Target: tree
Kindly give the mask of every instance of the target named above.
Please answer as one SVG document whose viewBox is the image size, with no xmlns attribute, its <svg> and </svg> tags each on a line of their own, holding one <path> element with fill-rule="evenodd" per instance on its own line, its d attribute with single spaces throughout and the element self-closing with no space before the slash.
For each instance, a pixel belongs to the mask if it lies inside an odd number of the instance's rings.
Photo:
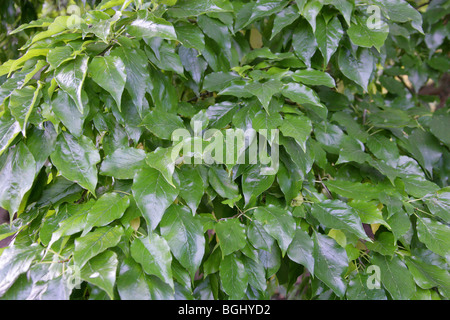
<svg viewBox="0 0 450 320">
<path fill-rule="evenodd" d="M 9 212 L 10 222 L 0 225 L 0 241 L 12 236 L 11 245 L 0 250 L 0 296 L 4 299 L 229 299 L 267 299 L 277 294 L 282 298 L 323 299 L 450 299 L 450 260 L 449 111 L 446 92 L 429 89 L 448 78 L 449 4 L 444 1 L 365 0 L 361 1 L 289 0 L 167 0 L 141 1 L 105 0 L 78 3 L 64 14 L 46 18 L 37 10 L 36 19 L 10 33 L 25 40 L 19 53 L 0 65 L 0 207 Z"/>
</svg>

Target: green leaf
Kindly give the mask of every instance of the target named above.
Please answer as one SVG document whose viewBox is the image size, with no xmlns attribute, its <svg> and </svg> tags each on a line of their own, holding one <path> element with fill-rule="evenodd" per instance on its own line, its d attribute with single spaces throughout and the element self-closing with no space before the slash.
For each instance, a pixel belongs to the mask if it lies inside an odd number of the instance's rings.
<svg viewBox="0 0 450 320">
<path fill-rule="evenodd" d="M 87 112 L 83 114 L 79 111 L 75 102 L 66 92 L 62 91 L 58 91 L 55 96 L 51 103 L 51 109 L 69 131 L 73 135 L 78 138 L 82 136 L 83 130 L 84 122 L 87 116 Z M 86 104 L 85 109 L 89 108 Z"/>
<path fill-rule="evenodd" d="M 107 251 L 98 255 L 93 258 L 82 268 L 80 273 L 81 279 L 90 283 L 102 289 L 107 293 L 111 300 L 115 299 L 114 298 L 114 288 L 116 280 L 116 273 L 118 265 L 118 259 L 117 254 L 111 251 Z"/>
<path fill-rule="evenodd" d="M 80 56 L 72 61 L 65 63 L 55 70 L 55 79 L 61 89 L 65 91 L 75 102 L 79 110 L 83 115 L 84 111 L 84 106 L 81 95 L 83 85 L 85 77 L 87 73 L 89 56 Z M 101 74 L 104 72 L 101 70 Z"/>
<path fill-rule="evenodd" d="M 340 155 L 338 160 L 335 164 L 340 164 L 350 162 L 356 162 L 362 164 L 366 162 L 371 160 L 370 156 L 365 152 L 365 148 L 363 143 L 356 139 L 350 136 L 345 136 L 342 140 L 340 146 Z"/>
<path fill-rule="evenodd" d="M 430 131 L 440 140 L 449 147 L 450 147 L 450 138 L 447 133 L 447 124 L 450 120 L 450 116 L 448 115 L 440 115 L 434 114 L 431 121 L 430 126 Z"/>
<path fill-rule="evenodd" d="M 302 21 L 297 27 L 294 32 L 292 39 L 292 45 L 297 56 L 309 67 L 311 67 L 311 59 L 318 48 L 316 38 L 313 31 L 306 21 Z"/>
<path fill-rule="evenodd" d="M 369 275 L 357 273 L 354 278 L 350 280 L 346 294 L 346 297 L 350 300 L 387 300 L 386 294 L 383 289 L 370 288 L 366 285 L 370 282 Z"/>
<path fill-rule="evenodd" d="M 248 239 L 253 246 L 258 249 L 263 250 L 270 252 L 273 245 L 275 241 L 275 239 L 270 236 L 265 230 L 263 224 L 256 220 L 253 223 L 248 226 L 247 233 Z"/>
<path fill-rule="evenodd" d="M 384 189 L 370 183 L 362 183 L 343 180 L 329 180 L 324 182 L 324 183 L 330 191 L 334 192 L 339 195 L 344 197 L 351 198 L 359 200 L 367 200 L 378 199 L 379 195 Z"/>
<path fill-rule="evenodd" d="M 221 72 L 214 72 L 206 75 L 204 79 L 203 85 L 203 89 L 209 91 L 220 91 L 222 90 L 230 84 L 233 80 L 237 80 L 241 78 L 238 75 L 233 72 L 227 72 L 229 73 Z"/>
<path fill-rule="evenodd" d="M 385 256 L 389 256 L 388 255 L 392 256 L 394 255 L 396 250 L 397 250 L 396 240 L 393 234 L 389 232 L 383 232 L 379 234 L 378 234 L 376 239 L 373 243 L 367 242 L 366 241 L 366 245 L 368 249 L 379 253 Z"/>
<path fill-rule="evenodd" d="M 156 277 L 146 275 L 139 264 L 135 262 L 132 258 L 125 258 L 121 266 L 119 275 L 117 279 L 117 289 L 122 300 L 164 300 L 173 299 L 173 292 L 169 285 L 166 284 Z"/>
<path fill-rule="evenodd" d="M 406 257 L 406 263 L 415 281 L 418 286 L 424 289 L 430 289 L 434 287 L 438 287 L 440 292 L 447 298 L 450 294 L 450 275 L 448 271 L 440 268 L 437 266 L 425 263 L 414 257 Z"/>
<path fill-rule="evenodd" d="M 141 264 L 143 269 L 147 274 L 156 276 L 169 285 L 173 289 L 174 285 L 172 277 L 172 271 L 171 267 L 172 259 L 169 246 L 165 239 L 155 233 L 150 232 L 148 237 L 135 239 L 131 245 L 131 255 L 137 262 Z"/>
<path fill-rule="evenodd" d="M 362 47 L 370 48 L 373 46 L 379 51 L 384 44 L 386 40 L 389 33 L 389 27 L 386 23 L 380 22 L 382 23 L 380 27 L 372 29 L 369 29 L 366 24 L 362 19 L 357 19 L 357 23 L 351 25 L 347 32 L 352 42 L 356 45 Z"/>
<path fill-rule="evenodd" d="M 169 11 L 170 15 L 175 18 L 183 18 L 192 16 L 196 16 L 207 13 L 232 11 L 231 5 L 228 1 L 222 0 L 178 0 L 176 5 L 170 8 Z"/>
<path fill-rule="evenodd" d="M 208 174 L 208 179 L 209 183 L 220 196 L 225 199 L 228 199 L 234 202 L 238 201 L 240 198 L 239 189 L 238 185 L 234 182 L 227 172 L 223 168 L 214 166 L 209 169 Z"/>
<path fill-rule="evenodd" d="M 27 123 L 30 116 L 36 103 L 40 98 L 40 94 L 41 84 L 39 83 L 38 87 L 28 86 L 21 89 L 17 89 L 13 91 L 10 97 L 10 101 L 9 106 L 11 113 L 15 118 L 21 126 L 23 135 L 25 136 L 26 128 Z"/>
<path fill-rule="evenodd" d="M 36 163 L 32 154 L 24 143 L 20 143 L 3 156 L 5 161 L 0 161 L 0 207 L 12 213 L 15 213 L 19 210 L 22 200 L 30 189 L 32 187 L 36 172 Z"/>
<path fill-rule="evenodd" d="M 282 85 L 280 81 L 273 79 L 263 83 L 257 82 L 253 82 L 249 84 L 245 87 L 247 91 L 254 95 L 258 97 L 259 100 L 263 106 L 266 111 L 269 112 L 268 108 L 271 100 L 273 96 L 281 91 Z"/>
<path fill-rule="evenodd" d="M 317 29 L 315 30 L 315 34 L 318 47 L 321 52 L 324 59 L 324 65 L 326 66 L 337 49 L 340 41 L 344 33 L 343 29 L 338 17 L 334 17 L 332 20 L 327 23 L 321 15 L 317 20 Z"/>
<path fill-rule="evenodd" d="M 370 240 L 363 229 L 361 220 L 355 210 L 347 204 L 339 200 L 326 200 L 319 203 L 317 203 L 312 206 L 311 214 L 323 224 L 331 228 L 345 230 L 356 235 L 361 239 Z"/>
<path fill-rule="evenodd" d="M 183 121 L 177 115 L 163 111 L 164 110 L 154 109 L 143 119 L 143 125 L 154 134 L 161 139 L 170 140 L 174 131 L 178 129 L 183 129 L 184 127 Z"/>
<path fill-rule="evenodd" d="M 174 28 L 172 24 L 164 19 L 157 17 L 150 13 L 146 10 L 142 10 L 138 12 L 137 17 L 131 24 L 127 26 L 127 31 L 129 34 L 138 38 L 142 38 L 147 39 L 155 37 L 171 40 L 177 40 L 177 36 Z"/>
<path fill-rule="evenodd" d="M 285 97 L 301 105 L 306 104 L 310 104 L 321 108 L 325 108 L 320 102 L 320 100 L 316 93 L 310 88 L 301 84 L 297 83 L 289 83 L 283 88 L 282 93 Z"/>
<path fill-rule="evenodd" d="M 148 80 L 150 82 L 150 76 L 147 71 L 148 59 L 143 50 L 141 50 L 137 47 L 133 47 L 134 43 L 123 40 L 124 45 L 111 51 L 111 56 L 116 56 L 120 58 L 124 64 L 125 67 L 126 79 L 125 87 L 130 95 L 134 105 L 138 110 L 142 110 L 143 100 L 146 92 Z"/>
<path fill-rule="evenodd" d="M 58 47 L 50 49 L 47 55 L 47 61 L 50 65 L 52 69 L 56 69 L 62 64 L 65 62 L 72 60 L 76 58 L 76 56 L 73 56 L 73 49 L 69 46 L 60 46 L 62 47 Z"/>
<path fill-rule="evenodd" d="M 271 40 L 278 34 L 279 34 L 282 29 L 290 25 L 297 19 L 298 19 L 298 10 L 294 7 L 296 6 L 288 6 L 279 12 L 275 17 L 274 23 L 274 27 L 273 27 L 270 40 Z"/>
<path fill-rule="evenodd" d="M 265 231 L 271 236 L 276 239 L 280 247 L 283 257 L 286 252 L 295 235 L 295 221 L 289 212 L 273 205 L 270 205 L 265 207 L 259 207 L 254 211 L 253 215 L 263 226 Z"/>
<path fill-rule="evenodd" d="M 348 25 L 350 25 L 351 18 L 354 7 L 354 2 L 351 0 L 322 0 L 323 4 L 331 4 L 342 13 L 343 16 Z"/>
<path fill-rule="evenodd" d="M 334 79 L 327 73 L 312 69 L 307 69 L 303 70 L 298 70 L 290 76 L 295 80 L 302 83 L 306 85 L 318 86 L 321 85 L 333 88 L 336 86 Z"/>
<path fill-rule="evenodd" d="M 362 223 L 369 224 L 380 224 L 385 225 L 389 230 L 390 227 L 383 217 L 381 210 L 377 207 L 375 203 L 362 200 L 353 200 L 348 203 L 358 214 L 360 218 Z"/>
<path fill-rule="evenodd" d="M 221 103 L 218 103 L 209 107 L 206 111 L 209 119 L 209 128 L 221 129 L 227 126 L 231 121 L 233 116 L 236 111 L 236 105 L 230 102 L 225 102 Z"/>
<path fill-rule="evenodd" d="M 178 40 L 182 43 L 184 47 L 196 49 L 200 52 L 205 49 L 205 44 L 204 35 L 200 28 L 199 29 L 196 25 L 185 22 L 180 22 L 174 26 Z"/>
<path fill-rule="evenodd" d="M 220 265 L 220 271 L 219 271 L 221 282 L 222 287 L 225 293 L 229 295 L 231 299 L 235 300 L 240 299 L 244 296 L 248 284 L 249 278 L 248 274 L 246 271 L 245 266 L 241 259 L 235 254 L 231 254 L 224 257 Z"/>
<path fill-rule="evenodd" d="M 223 257 L 227 256 L 236 251 L 240 250 L 244 248 L 246 244 L 246 239 L 245 230 L 244 226 L 240 223 L 238 219 L 227 219 L 219 221 L 215 226 L 215 229 L 219 242 Z"/>
<path fill-rule="evenodd" d="M 294 237 L 289 247 L 287 253 L 288 257 L 293 261 L 304 266 L 310 273 L 314 275 L 314 269 L 315 261 L 313 255 L 314 246 L 314 242 L 306 232 L 300 229 L 296 229 Z"/>
<path fill-rule="evenodd" d="M 120 57 L 116 56 L 108 56 L 104 57 L 95 57 L 89 65 L 89 72 L 93 80 L 104 89 L 110 93 L 114 99 L 120 111 L 121 109 L 121 100 L 123 91 L 125 87 L 127 77 L 126 68 L 123 62 Z"/>
<path fill-rule="evenodd" d="M 380 267 L 381 283 L 385 289 L 389 292 L 393 299 L 400 300 L 406 300 L 410 299 L 416 290 L 415 284 L 412 277 L 405 264 L 399 257 L 395 255 L 392 258 L 375 254 L 372 260 L 373 264 Z"/>
<path fill-rule="evenodd" d="M 450 223 L 450 187 L 446 187 L 434 193 L 427 195 L 424 199 L 427 206 L 431 213 L 443 219 L 445 222 Z"/>
<path fill-rule="evenodd" d="M 266 281 L 264 266 L 259 262 L 259 258 L 257 261 L 243 255 L 243 261 L 246 271 L 248 275 L 248 283 L 253 287 L 261 292 L 265 292 L 267 288 L 267 279 Z"/>
<path fill-rule="evenodd" d="M 367 91 L 368 84 L 374 68 L 374 57 L 368 49 L 359 49 L 355 57 L 351 51 L 343 47 L 340 50 L 338 60 L 339 66 L 343 74 L 348 78 L 353 81 Z"/>
<path fill-rule="evenodd" d="M 309 23 L 311 26 L 314 32 L 316 31 L 316 18 L 323 6 L 323 4 L 318 0 L 314 0 L 312 1 L 308 1 L 303 8 L 302 7 L 301 13 Z"/>
<path fill-rule="evenodd" d="M 128 196 L 123 197 L 116 193 L 107 193 L 102 196 L 93 206 L 89 211 L 86 220 L 86 224 L 83 231 L 82 236 L 86 235 L 93 227 L 101 227 L 106 226 L 115 220 L 120 219 L 130 204 L 130 200 Z"/>
<path fill-rule="evenodd" d="M 261 173 L 261 166 L 255 165 L 248 169 L 242 176 L 242 190 L 244 197 L 246 206 L 249 205 L 253 201 L 265 191 L 271 187 L 275 179 L 275 175 L 265 175 Z"/>
<path fill-rule="evenodd" d="M 42 252 L 42 248 L 37 244 L 33 244 L 29 246 L 16 245 L 8 248 L 2 253 L 0 261 L 0 297 L 4 295 L 7 290 L 11 287 L 20 275 L 28 271 L 32 264 L 35 259 L 39 259 Z"/>
<path fill-rule="evenodd" d="M 389 165 L 396 167 L 399 159 L 399 151 L 396 143 L 381 135 L 370 135 L 367 140 L 367 146 L 372 153 L 379 159 L 383 160 Z"/>
<path fill-rule="evenodd" d="M 271 15 L 280 11 L 286 6 L 287 2 L 288 1 L 282 0 L 283 1 L 269 0 L 257 0 L 252 9 L 251 14 L 248 20 L 241 28 L 244 28 L 254 22 L 255 20 Z"/>
<path fill-rule="evenodd" d="M 315 276 L 325 283 L 328 287 L 332 289 L 337 296 L 342 297 L 344 296 L 346 289 L 346 284 L 343 279 L 343 276 L 348 266 L 348 258 L 345 249 L 339 246 L 334 239 L 316 232 L 313 234 L 314 248 L 313 252 L 314 262 L 314 272 Z"/>
<path fill-rule="evenodd" d="M 417 220 L 417 233 L 419 240 L 425 244 L 430 250 L 442 256 L 448 261 L 450 261 L 450 248 L 448 245 L 450 242 L 450 227 L 437 221 L 426 218 L 421 218 Z"/>
<path fill-rule="evenodd" d="M 171 251 L 177 260 L 189 271 L 191 278 L 194 278 L 195 273 L 199 268 L 203 258 L 205 246 L 205 239 L 203 235 L 203 229 L 202 224 L 199 219 L 191 214 L 190 210 L 186 207 L 172 205 L 165 214 L 160 224 L 161 234 L 166 240 L 169 246 Z"/>
<path fill-rule="evenodd" d="M 100 168 L 100 174 L 114 177 L 118 179 L 133 179 L 136 172 L 145 165 L 146 154 L 144 150 L 134 148 L 126 147 L 121 147 L 123 148 L 116 149 L 113 153 L 106 156 L 103 161 Z"/>
<path fill-rule="evenodd" d="M 420 32 L 423 33 L 422 26 L 422 17 L 420 13 L 404 0 L 392 0 L 382 1 L 376 0 L 375 3 L 379 5 L 390 19 L 397 22 L 404 22 L 411 21 L 411 26 Z"/>
<path fill-rule="evenodd" d="M 174 201 L 178 195 L 178 190 L 167 182 L 166 180 L 160 172 L 152 168 L 147 167 L 138 171 L 135 176 L 133 182 L 132 190 L 134 198 L 148 225 L 149 230 L 154 230 L 158 225 L 165 211 Z"/>
<path fill-rule="evenodd" d="M 257 131 L 261 130 L 266 130 L 277 129 L 283 123 L 283 119 L 279 113 L 278 112 L 274 112 L 268 113 L 264 110 L 262 110 L 255 114 L 252 120 L 252 127 Z"/>
<path fill-rule="evenodd" d="M 106 227 L 98 228 L 95 230 L 86 234 L 85 236 L 80 237 L 75 240 L 75 247 L 73 257 L 74 257 L 74 261 L 77 266 L 82 267 L 92 258 L 103 252 L 109 248 L 114 247 L 119 243 L 124 231 L 121 226 L 117 226 L 113 227 L 108 226 Z"/>
<path fill-rule="evenodd" d="M 20 131 L 21 131 L 19 122 L 16 121 L 12 116 L 8 116 L 4 114 L 0 119 L 0 155 L 4 154 L 3 153 L 8 147 Z"/>
<path fill-rule="evenodd" d="M 61 214 L 69 217 L 58 223 L 58 228 L 53 233 L 48 247 L 49 247 L 63 236 L 67 236 L 72 235 L 79 232 L 83 230 L 86 223 L 89 210 L 95 202 L 94 200 L 90 200 L 90 201 L 81 205 L 65 205 L 61 210 Z"/>
<path fill-rule="evenodd" d="M 280 127 L 280 131 L 284 134 L 282 135 L 292 137 L 298 142 L 304 152 L 306 152 L 306 142 L 311 134 L 312 128 L 312 124 L 310 119 L 305 116 L 297 115 L 285 115 L 285 119 Z"/>
<path fill-rule="evenodd" d="M 56 166 L 63 176 L 69 180 L 74 181 L 84 188 L 88 189 L 91 193 L 95 195 L 95 190 L 97 183 L 97 169 L 96 164 L 100 162 L 99 152 L 92 142 L 86 136 L 82 136 L 78 140 L 68 133 L 64 132 L 58 136 L 54 152 L 51 155 L 52 163 Z"/>
<path fill-rule="evenodd" d="M 186 203 L 194 215 L 196 211 L 204 194 L 205 190 L 204 183 L 202 177 L 199 172 L 196 168 L 186 166 L 182 166 L 179 171 L 177 171 L 180 181 L 180 195 L 186 202 Z"/>
<path fill-rule="evenodd" d="M 174 185 L 172 181 L 172 177 L 175 167 L 175 161 L 178 157 L 178 152 L 179 148 L 175 147 L 169 148 L 158 148 L 151 153 L 147 154 L 146 163 L 151 167 L 158 170 L 162 174 L 169 184 Z"/>
</svg>

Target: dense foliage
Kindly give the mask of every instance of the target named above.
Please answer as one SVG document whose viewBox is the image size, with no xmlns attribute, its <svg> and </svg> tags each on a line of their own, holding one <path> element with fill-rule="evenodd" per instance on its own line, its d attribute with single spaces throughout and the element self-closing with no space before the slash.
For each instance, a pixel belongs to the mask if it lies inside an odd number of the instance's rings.
<svg viewBox="0 0 450 320">
<path fill-rule="evenodd" d="M 447 77 L 449 62 L 449 1 L 362 0 L 152 0 L 81 1 L 80 15 L 43 16 L 37 8 L 35 20 L 16 29 L 7 36 L 24 39 L 20 55 L 0 65 L 0 206 L 9 212 L 12 222 L 0 225 L 0 239 L 15 238 L 8 247 L 0 250 L 0 298 L 5 299 L 265 299 L 275 297 L 315 299 L 450 299 L 450 187 L 450 116 L 445 94 L 423 95 L 420 90 Z M 202 129 L 220 129 L 279 129 L 279 166 L 276 175 L 261 175 L 262 163 L 188 163 L 203 155 L 185 153 L 170 139 L 174 130 L 183 128 L 193 132 L 195 121 L 202 121 Z M 277 141 L 269 139 L 269 154 L 278 146 Z M 201 145 L 209 145 L 213 139 L 199 137 Z M 181 156 L 174 163 L 170 156 L 174 152 Z"/>
</svg>

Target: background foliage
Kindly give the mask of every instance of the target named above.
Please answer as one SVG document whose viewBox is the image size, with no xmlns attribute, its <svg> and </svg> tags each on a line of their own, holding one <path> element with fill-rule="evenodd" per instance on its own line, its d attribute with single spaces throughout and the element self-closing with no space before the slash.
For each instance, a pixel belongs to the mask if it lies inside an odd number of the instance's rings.
<svg viewBox="0 0 450 320">
<path fill-rule="evenodd" d="M 450 298 L 450 187 L 449 116 L 447 85 L 450 4 L 446 1 L 364 0 L 230 1 L 226 0 L 78 1 L 81 17 L 65 15 L 68 3 L 48 1 L 7 1 L 1 1 L 2 23 L 0 81 L 0 207 L 10 212 L 12 222 L 0 225 L 0 240 L 13 235 L 14 241 L 0 252 L 0 296 L 4 299 L 267 299 L 273 297 L 296 299 L 444 299 Z M 168 165 L 167 158 L 173 147 L 169 137 L 175 128 L 191 129 L 191 120 L 206 120 L 207 128 L 280 129 L 280 167 L 276 176 L 261 176 L 259 165 Z M 382 22 L 377 30 L 367 28 L 369 4 L 381 8 Z M 381 287 L 369 290 L 372 264 L 380 269 Z M 66 284 L 78 269 L 82 287 L 70 289 Z"/>
</svg>

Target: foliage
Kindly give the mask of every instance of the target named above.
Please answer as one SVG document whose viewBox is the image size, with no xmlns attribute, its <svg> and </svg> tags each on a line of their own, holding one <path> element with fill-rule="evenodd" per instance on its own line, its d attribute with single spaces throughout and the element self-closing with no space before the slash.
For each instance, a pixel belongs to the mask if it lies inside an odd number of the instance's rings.
<svg viewBox="0 0 450 320">
<path fill-rule="evenodd" d="M 0 226 L 0 240 L 15 234 L 15 240 L 0 253 L 0 296 L 4 299 L 267 299 L 273 296 L 307 299 L 450 299 L 450 196 L 449 107 L 437 108 L 439 97 L 418 94 L 423 85 L 439 81 L 449 69 L 449 24 L 443 23 L 450 10 L 449 2 L 438 0 L 423 4 L 398 0 L 294 0 L 201 0 L 145 1 L 103 0 L 92 10 L 83 8 L 81 17 L 70 15 L 36 19 L 13 32 L 25 39 L 20 57 L 0 65 L 0 205 L 18 218 Z M 182 154 L 185 162 L 170 163 L 167 156 L 175 150 L 170 134 L 177 128 L 193 129 L 194 120 L 204 120 L 202 129 L 280 129 L 280 161 L 277 175 L 260 175 L 260 164 L 186 164 L 190 154 Z M 369 28 L 370 4 L 380 9 L 382 19 L 377 29 Z M 82 278 L 81 288 L 71 288 L 66 282 Z M 380 287 L 373 279 L 373 267 L 380 272 Z"/>
</svg>

